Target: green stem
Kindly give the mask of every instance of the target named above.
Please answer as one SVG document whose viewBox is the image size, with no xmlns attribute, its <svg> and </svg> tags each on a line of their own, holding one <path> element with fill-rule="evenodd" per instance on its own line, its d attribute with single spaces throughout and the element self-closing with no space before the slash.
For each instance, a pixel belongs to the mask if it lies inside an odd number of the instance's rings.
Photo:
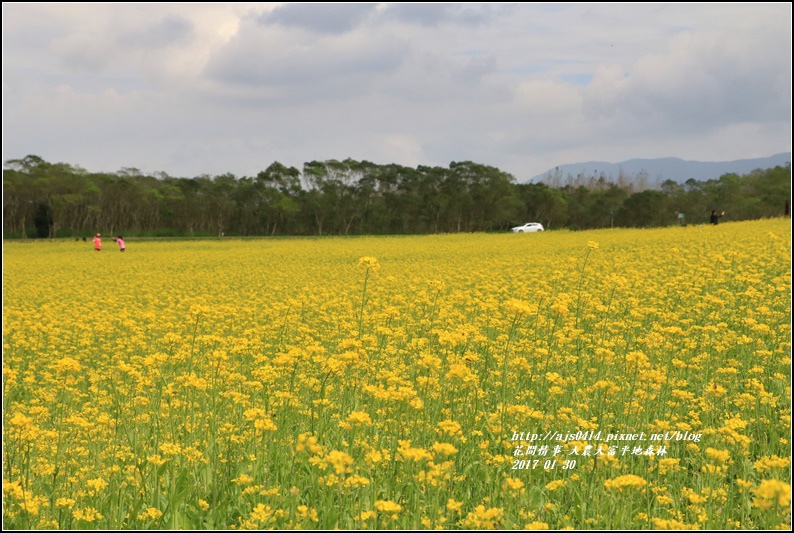
<svg viewBox="0 0 794 533">
<path fill-rule="evenodd" d="M 369 274 L 369 269 L 367 269 L 365 274 L 365 278 L 362 291 L 361 303 L 359 317 L 359 329 L 358 338 L 360 339 L 362 334 L 363 328 L 363 315 L 366 297 L 366 293 L 367 285 Z"/>
<path fill-rule="evenodd" d="M 507 373 L 509 358 L 510 346 L 519 316 L 517 313 L 512 323 L 509 333 L 503 361 L 502 384 L 502 395 L 501 432 L 503 436 L 504 432 L 504 423 L 507 405 L 506 401 L 507 383 Z"/>
<path fill-rule="evenodd" d="M 579 283 L 577 293 L 577 299 L 576 322 L 575 326 L 577 330 L 578 329 L 580 314 L 581 291 L 582 289 L 584 278 L 584 273 L 588 259 L 592 249 L 588 249 L 585 257 L 583 266 L 581 271 Z"/>
<path fill-rule="evenodd" d="M 189 371 L 193 371 L 193 358 L 194 354 L 195 344 L 200 316 L 201 315 L 197 314 L 196 321 L 194 326 L 194 330 L 191 342 L 191 348 L 189 364 Z"/>
</svg>

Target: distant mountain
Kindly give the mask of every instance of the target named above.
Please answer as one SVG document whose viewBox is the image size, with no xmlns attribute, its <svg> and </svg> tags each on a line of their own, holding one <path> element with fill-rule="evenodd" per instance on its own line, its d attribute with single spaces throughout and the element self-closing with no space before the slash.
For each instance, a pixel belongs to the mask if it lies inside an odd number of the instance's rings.
<svg viewBox="0 0 794 533">
<path fill-rule="evenodd" d="M 702 181 L 716 179 L 725 174 L 734 173 L 741 175 L 749 174 L 754 170 L 784 166 L 791 161 L 791 152 L 778 154 L 765 158 L 747 159 L 725 162 L 710 162 L 688 161 L 676 158 L 634 159 L 618 163 L 597 162 L 593 161 L 589 162 L 561 165 L 531 179 L 531 183 L 545 183 L 552 186 L 556 176 L 558 185 L 565 185 L 570 174 L 574 179 L 580 176 L 585 179 L 595 176 L 603 176 L 609 181 L 616 182 L 620 175 L 632 182 L 641 177 L 645 177 L 649 186 L 669 179 L 681 183 L 691 179 Z"/>
</svg>

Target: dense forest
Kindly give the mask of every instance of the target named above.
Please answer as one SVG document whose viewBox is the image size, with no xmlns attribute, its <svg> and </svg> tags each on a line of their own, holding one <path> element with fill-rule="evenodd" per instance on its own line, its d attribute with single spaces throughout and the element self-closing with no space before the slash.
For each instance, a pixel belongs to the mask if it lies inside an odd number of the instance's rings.
<svg viewBox="0 0 794 533">
<path fill-rule="evenodd" d="M 682 184 L 667 180 L 650 189 L 645 183 L 620 179 L 617 183 L 604 176 L 569 176 L 550 184 L 517 184 L 513 176 L 494 167 L 468 162 L 452 162 L 448 168 L 420 166 L 413 168 L 351 160 L 306 162 L 301 170 L 275 162 L 252 178 L 230 174 L 179 179 L 160 172 L 150 176 L 130 167 L 114 173 L 92 173 L 71 164 L 47 162 L 34 155 L 7 161 L 3 173 L 3 238 L 44 238 L 89 236 L 97 232 L 130 236 L 210 236 L 405 234 L 484 231 L 503 231 L 529 221 L 540 222 L 548 229 L 584 229 L 608 227 L 655 227 L 675 224 L 675 211 L 685 212 L 688 224 L 707 223 L 712 209 L 726 212 L 724 222 L 787 215 L 791 188 L 791 166 L 755 171 L 747 175 L 728 174 L 705 182 L 689 180 Z"/>
</svg>

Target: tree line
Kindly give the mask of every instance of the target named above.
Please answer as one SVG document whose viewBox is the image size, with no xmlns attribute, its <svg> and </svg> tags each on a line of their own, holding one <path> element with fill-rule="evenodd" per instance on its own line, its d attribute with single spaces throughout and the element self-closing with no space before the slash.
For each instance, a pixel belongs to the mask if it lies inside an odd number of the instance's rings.
<svg viewBox="0 0 794 533">
<path fill-rule="evenodd" d="M 503 231 L 529 221 L 540 222 L 548 229 L 585 229 L 609 227 L 658 227 L 675 223 L 675 211 L 685 212 L 688 223 L 707 223 L 712 209 L 726 212 L 725 220 L 744 220 L 787 215 L 791 184 L 790 166 L 755 171 L 747 175 L 727 174 L 709 181 L 688 180 L 682 185 L 668 179 L 652 190 L 623 179 L 616 183 L 604 177 L 568 179 L 566 185 L 518 184 L 513 176 L 494 167 L 470 162 L 453 162 L 447 167 L 383 165 L 349 159 L 307 162 L 301 170 L 275 162 L 255 176 L 238 177 L 232 174 L 179 178 L 162 173 L 146 174 L 132 167 L 113 173 L 93 173 L 67 163 L 50 163 L 33 154 L 25 158 L 6 161 L 3 176 L 4 238 L 86 237 L 98 232 L 136 236 L 425 234 L 446 232 Z"/>
</svg>

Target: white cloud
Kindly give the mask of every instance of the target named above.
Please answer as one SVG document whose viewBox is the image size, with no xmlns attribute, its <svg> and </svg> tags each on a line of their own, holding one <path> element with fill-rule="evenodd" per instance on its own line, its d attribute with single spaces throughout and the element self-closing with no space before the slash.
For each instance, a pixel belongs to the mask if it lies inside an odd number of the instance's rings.
<svg viewBox="0 0 794 533">
<path fill-rule="evenodd" d="M 515 102 L 520 109 L 526 109 L 532 111 L 537 117 L 546 116 L 553 118 L 558 118 L 564 115 L 581 114 L 582 98 L 581 89 L 568 83 L 551 80 L 540 80 L 521 83 L 515 88 L 516 98 Z"/>
<path fill-rule="evenodd" d="M 791 150 L 791 4 L 507 4 L 363 4 L 233 4 L 3 4 L 4 158 L 35 155 L 104 170 L 132 166 L 179 175 L 232 172 L 238 175 L 256 173 L 275 159 L 299 167 L 306 160 L 350 157 L 383 163 L 447 165 L 451 161 L 471 160 L 499 167 L 523 180 L 559 164 L 596 159 L 614 161 L 636 157 L 676 156 L 691 159 L 736 159 Z"/>
<path fill-rule="evenodd" d="M 660 133 L 688 131 L 704 133 L 736 123 L 773 120 L 791 114 L 790 59 L 782 62 L 777 46 L 785 40 L 785 34 L 772 26 L 766 34 L 736 34 L 727 39 L 726 35 L 712 31 L 696 33 L 687 32 L 673 36 L 665 53 L 642 56 L 626 69 L 617 65 L 596 69 L 593 81 L 585 90 L 585 110 L 590 120 L 611 122 L 615 128 L 634 134 L 649 128 L 659 129 Z M 789 85 L 782 84 L 780 79 L 789 79 Z"/>
</svg>

